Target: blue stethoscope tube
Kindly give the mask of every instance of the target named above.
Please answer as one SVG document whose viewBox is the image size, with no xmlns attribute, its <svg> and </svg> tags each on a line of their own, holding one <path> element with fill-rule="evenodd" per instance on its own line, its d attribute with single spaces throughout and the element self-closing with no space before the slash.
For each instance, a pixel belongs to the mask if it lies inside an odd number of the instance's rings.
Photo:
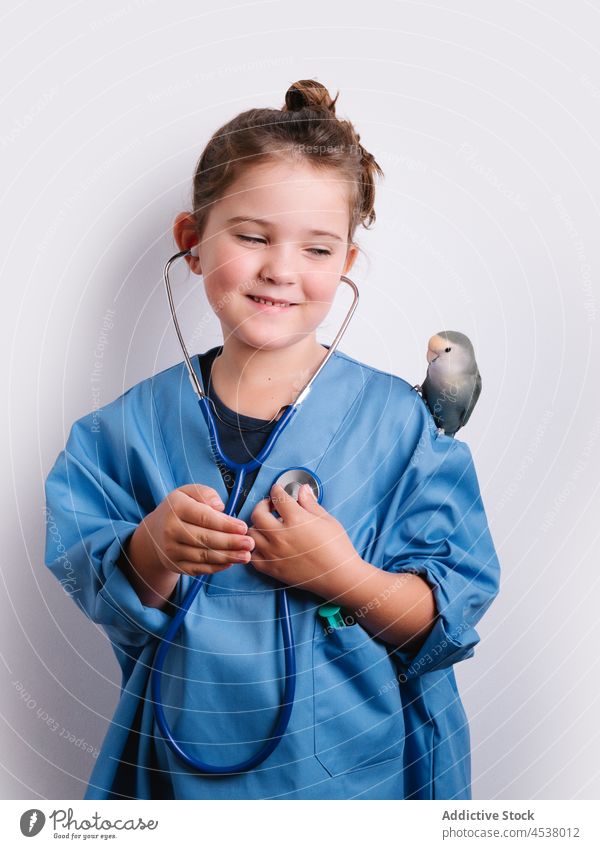
<svg viewBox="0 0 600 849">
<path fill-rule="evenodd" d="M 198 772 L 208 775 L 223 775 L 249 771 L 264 761 L 275 750 L 286 730 L 290 719 L 295 696 L 296 674 L 295 647 L 287 594 L 284 585 L 277 589 L 279 618 L 283 637 L 285 661 L 285 681 L 284 694 L 275 728 L 267 742 L 256 754 L 237 764 L 222 767 L 208 764 L 185 752 L 181 745 L 174 737 L 166 719 L 161 697 L 161 682 L 164 662 L 168 651 L 207 574 L 194 577 L 180 608 L 158 646 L 151 675 L 151 693 L 154 704 L 156 720 L 163 735 L 174 752 L 186 763 Z M 247 474 L 264 463 L 281 433 L 298 408 L 289 406 L 277 423 L 258 456 L 244 465 L 224 457 L 213 418 L 208 409 L 209 401 L 205 396 L 198 401 L 207 424 L 211 439 L 220 457 L 226 465 L 237 473 L 235 481 L 225 512 L 229 515 L 237 515 L 235 511 Z"/>
<path fill-rule="evenodd" d="M 186 752 L 173 735 L 166 718 L 161 696 L 162 673 L 167 653 L 207 575 L 194 577 L 178 611 L 174 616 L 165 634 L 161 638 L 155 654 L 150 676 L 150 686 L 156 720 L 163 736 L 173 752 L 191 768 L 203 775 L 227 775 L 249 771 L 267 759 L 279 744 L 288 726 L 293 707 L 296 683 L 296 666 L 295 647 L 287 593 L 283 584 L 277 589 L 278 599 L 278 615 L 283 638 L 285 662 L 285 682 L 283 698 L 275 726 L 265 745 L 254 755 L 239 763 L 227 766 L 210 765 Z M 211 401 L 204 393 L 192 366 L 177 319 L 168 276 L 169 267 L 175 259 L 190 254 L 190 250 L 184 250 L 170 258 L 164 269 L 164 277 L 172 316 L 185 359 L 192 385 L 198 396 L 199 404 L 208 428 L 211 442 L 223 463 L 230 469 L 236 471 L 236 477 L 225 511 L 229 515 L 237 515 L 236 511 L 246 476 L 264 463 L 282 432 L 295 414 L 310 390 L 312 383 L 336 348 L 358 304 L 358 288 L 348 277 L 341 277 L 354 290 L 354 300 L 340 329 L 322 363 L 299 394 L 294 404 L 286 408 L 257 457 L 244 464 L 236 462 L 224 456 L 209 405 Z"/>
</svg>

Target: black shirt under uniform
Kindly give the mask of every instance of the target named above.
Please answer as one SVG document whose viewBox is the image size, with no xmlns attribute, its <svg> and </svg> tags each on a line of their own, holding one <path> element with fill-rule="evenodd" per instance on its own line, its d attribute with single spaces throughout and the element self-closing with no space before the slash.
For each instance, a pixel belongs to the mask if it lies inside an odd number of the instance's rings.
<svg viewBox="0 0 600 849">
<path fill-rule="evenodd" d="M 269 435 L 277 423 L 242 415 L 226 407 L 215 393 L 209 377 L 214 359 L 222 353 L 222 346 L 218 346 L 199 356 L 201 372 L 206 393 L 214 403 L 218 415 L 211 409 L 223 454 L 236 462 L 245 463 L 258 456 Z M 238 515 L 254 482 L 259 470 L 258 468 L 246 476 L 242 492 L 235 511 Z M 229 495 L 234 483 L 236 473 L 228 469 L 218 457 L 215 450 L 214 455 Z"/>
</svg>

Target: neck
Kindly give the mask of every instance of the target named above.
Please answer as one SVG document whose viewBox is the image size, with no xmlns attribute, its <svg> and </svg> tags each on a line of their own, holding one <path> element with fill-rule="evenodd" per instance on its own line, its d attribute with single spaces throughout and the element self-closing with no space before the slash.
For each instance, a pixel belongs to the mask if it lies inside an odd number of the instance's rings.
<svg viewBox="0 0 600 849">
<path fill-rule="evenodd" d="M 271 418 L 285 404 L 293 403 L 301 390 L 315 372 L 326 355 L 326 350 L 312 335 L 295 344 L 284 348 L 273 350 L 259 349 L 246 345 L 231 335 L 225 340 L 222 351 L 213 363 L 211 378 L 216 393 L 226 405 L 242 414 L 265 419 Z"/>
<path fill-rule="evenodd" d="M 316 341 L 316 338 L 312 335 L 291 346 L 275 350 L 259 349 L 248 346 L 233 336 L 226 340 L 221 353 L 215 362 L 215 368 L 218 362 L 220 373 L 239 382 L 241 386 L 251 388 L 264 388 L 268 385 L 273 386 L 286 386 L 306 374 L 305 383 L 316 369 L 326 353 L 326 349 Z"/>
</svg>

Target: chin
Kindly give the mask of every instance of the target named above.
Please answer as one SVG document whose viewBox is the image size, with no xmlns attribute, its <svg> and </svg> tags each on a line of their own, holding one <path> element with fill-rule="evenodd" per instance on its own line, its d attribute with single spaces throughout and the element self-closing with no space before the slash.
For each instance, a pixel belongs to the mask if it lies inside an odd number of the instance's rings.
<svg viewBox="0 0 600 849">
<path fill-rule="evenodd" d="M 236 337 L 245 345 L 261 350 L 268 350 L 273 351 L 288 348 L 302 341 L 312 331 L 307 331 L 295 333 L 286 333 L 279 337 L 274 338 L 265 331 L 264 333 L 235 333 Z"/>
</svg>

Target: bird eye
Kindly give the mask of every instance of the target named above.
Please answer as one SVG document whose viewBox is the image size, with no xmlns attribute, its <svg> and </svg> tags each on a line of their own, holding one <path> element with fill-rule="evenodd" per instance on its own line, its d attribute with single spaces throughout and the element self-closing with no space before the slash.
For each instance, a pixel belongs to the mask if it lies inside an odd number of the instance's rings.
<svg viewBox="0 0 600 849">
<path fill-rule="evenodd" d="M 451 351 L 451 347 L 447 347 L 446 349 L 445 347 L 445 352 L 449 352 Z"/>
</svg>

